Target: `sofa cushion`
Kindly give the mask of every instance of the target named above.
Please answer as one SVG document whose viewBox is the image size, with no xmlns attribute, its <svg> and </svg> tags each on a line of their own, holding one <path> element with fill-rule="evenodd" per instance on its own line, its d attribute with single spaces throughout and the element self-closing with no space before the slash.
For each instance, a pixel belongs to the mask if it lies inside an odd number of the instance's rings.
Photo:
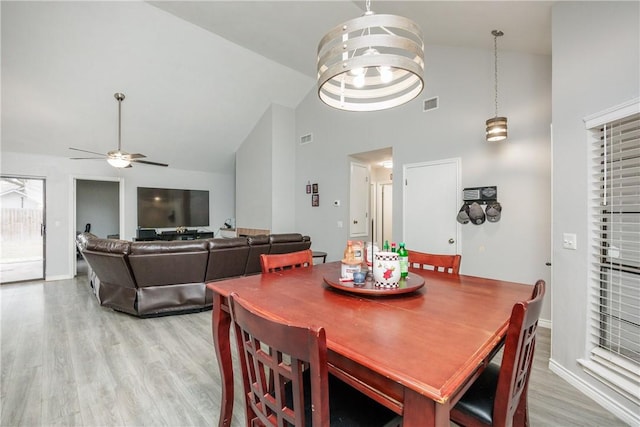
<svg viewBox="0 0 640 427">
<path fill-rule="evenodd" d="M 245 269 L 245 274 L 256 274 L 261 272 L 260 254 L 269 254 L 271 246 L 270 241 L 270 235 L 255 235 L 247 237 L 250 248 Z"/>
<path fill-rule="evenodd" d="M 294 252 L 305 250 L 310 248 L 311 245 L 310 238 L 306 238 L 302 234 L 296 233 L 285 233 L 283 234 L 274 234 L 270 235 L 270 241 L 271 245 L 270 254 L 278 254 Z"/>
<path fill-rule="evenodd" d="M 131 244 L 131 252 L 128 258 L 138 287 L 161 286 L 172 284 L 204 283 L 207 264 L 209 253 L 207 240 L 195 240 L 193 241 L 171 241 L 135 242 Z"/>
<path fill-rule="evenodd" d="M 131 242 L 123 240 L 108 239 L 96 238 L 92 238 L 87 240 L 85 248 L 86 250 L 100 252 L 116 254 L 121 254 L 125 255 L 130 253 L 131 246 Z"/>
<path fill-rule="evenodd" d="M 175 253 L 204 252 L 208 251 L 208 240 L 177 240 L 175 241 L 143 241 L 131 243 L 131 255 L 147 255 L 152 254 Z"/>
<path fill-rule="evenodd" d="M 207 269 L 205 282 L 217 280 L 244 275 L 248 256 L 250 249 L 247 238 L 219 238 L 209 240 L 209 259 Z"/>
</svg>

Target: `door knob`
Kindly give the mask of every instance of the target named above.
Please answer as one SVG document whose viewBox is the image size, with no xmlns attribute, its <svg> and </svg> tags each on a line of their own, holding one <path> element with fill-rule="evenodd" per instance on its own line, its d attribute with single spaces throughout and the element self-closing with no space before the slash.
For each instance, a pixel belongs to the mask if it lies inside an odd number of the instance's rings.
<svg viewBox="0 0 640 427">
<path fill-rule="evenodd" d="M 456 241 L 452 238 L 451 237 L 448 241 L 449 244 L 454 244 L 455 242 Z"/>
</svg>

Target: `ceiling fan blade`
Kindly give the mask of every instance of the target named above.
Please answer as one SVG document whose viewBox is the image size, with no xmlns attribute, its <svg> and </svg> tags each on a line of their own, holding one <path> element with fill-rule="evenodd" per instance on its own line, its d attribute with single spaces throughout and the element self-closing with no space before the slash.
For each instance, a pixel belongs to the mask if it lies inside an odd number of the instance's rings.
<svg viewBox="0 0 640 427">
<path fill-rule="evenodd" d="M 146 158 L 146 156 L 142 154 L 138 153 L 133 153 L 128 155 L 130 159 L 133 159 Z"/>
<path fill-rule="evenodd" d="M 131 161 L 137 163 L 153 165 L 165 167 L 168 167 L 168 164 L 155 162 L 147 161 L 143 160 L 131 159 Z"/>
<path fill-rule="evenodd" d="M 103 153 L 99 153 L 82 149 L 75 148 L 71 147 L 68 148 L 71 150 L 73 150 L 88 153 L 103 156 L 103 158 L 107 156 Z"/>
<path fill-rule="evenodd" d="M 104 157 L 86 157 L 82 158 L 69 158 L 72 160 L 86 160 L 91 159 L 100 160 L 104 160 Z"/>
</svg>

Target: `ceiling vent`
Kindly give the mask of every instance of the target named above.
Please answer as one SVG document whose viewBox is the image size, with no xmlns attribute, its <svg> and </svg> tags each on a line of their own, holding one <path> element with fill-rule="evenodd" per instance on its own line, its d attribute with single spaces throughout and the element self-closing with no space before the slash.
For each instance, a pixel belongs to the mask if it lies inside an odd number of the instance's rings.
<svg viewBox="0 0 640 427">
<path fill-rule="evenodd" d="M 423 112 L 426 112 L 432 110 L 437 109 L 439 104 L 439 99 L 438 97 L 434 97 L 423 101 Z"/>
<path fill-rule="evenodd" d="M 308 133 L 310 134 L 302 135 L 300 138 L 300 145 L 304 145 L 312 142 L 313 141 L 313 137 L 312 133 Z"/>
</svg>

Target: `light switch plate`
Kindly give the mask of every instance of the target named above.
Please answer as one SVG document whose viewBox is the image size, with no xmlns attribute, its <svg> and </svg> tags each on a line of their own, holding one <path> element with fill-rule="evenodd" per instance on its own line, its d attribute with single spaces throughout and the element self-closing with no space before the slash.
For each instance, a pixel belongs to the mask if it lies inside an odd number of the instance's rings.
<svg viewBox="0 0 640 427">
<path fill-rule="evenodd" d="M 577 248 L 577 237 L 575 233 L 563 233 L 563 248 L 572 250 L 576 250 Z"/>
</svg>

